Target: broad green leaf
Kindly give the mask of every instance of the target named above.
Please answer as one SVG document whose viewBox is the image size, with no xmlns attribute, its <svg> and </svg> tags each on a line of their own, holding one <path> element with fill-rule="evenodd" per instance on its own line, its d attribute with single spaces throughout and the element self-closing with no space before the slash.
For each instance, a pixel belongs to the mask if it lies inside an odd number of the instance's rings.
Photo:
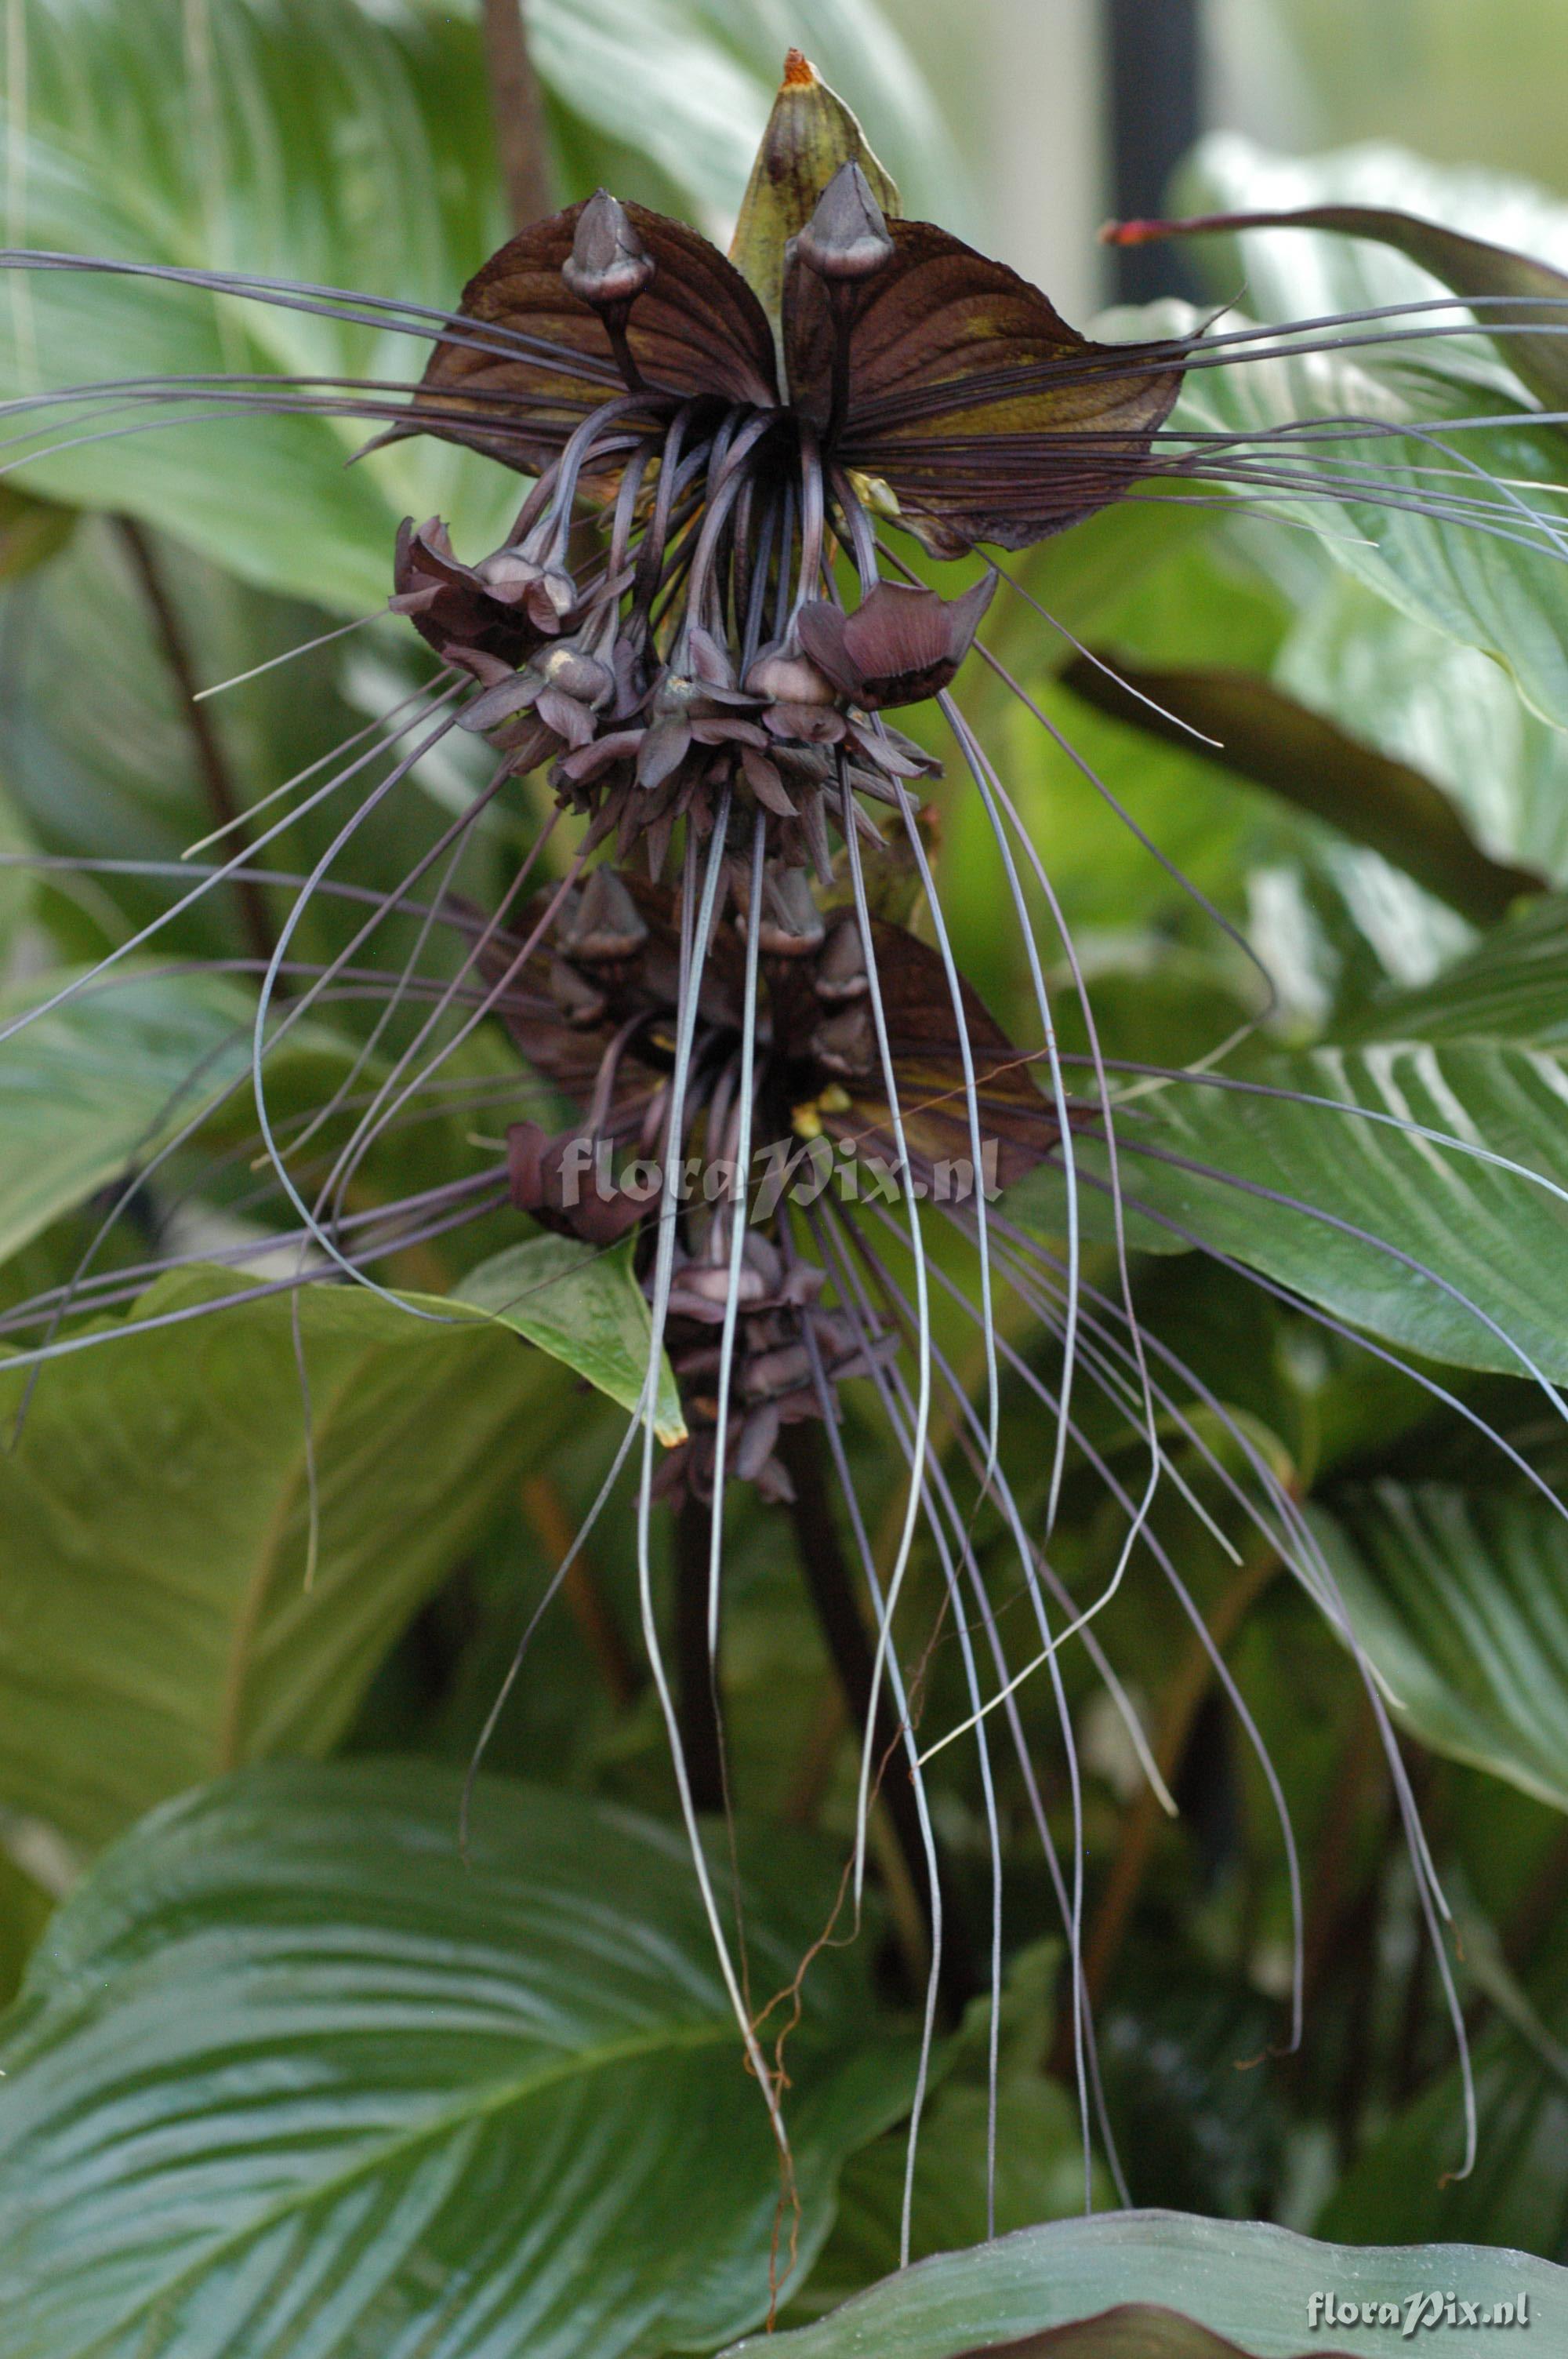
<svg viewBox="0 0 1568 2359">
<path fill-rule="evenodd" d="M 1329 1105 L 1189 1084 L 1167 1090 L 1120 1125 L 1126 1191 L 1184 1230 L 1280 1279 L 1352 1323 L 1435 1359 L 1524 1375 L 1531 1362 L 1547 1375 L 1568 1375 L 1568 1317 L 1563 1314 L 1555 1274 L 1568 1272 L 1568 1205 L 1560 1193 L 1568 1131 L 1568 1076 L 1551 1052 L 1470 1040 L 1442 1044 L 1390 1040 L 1261 1060 L 1251 1075 L 1266 1089 L 1313 1095 Z M 1420 1123 L 1544 1175 L 1551 1186 L 1400 1131 L 1400 1122 Z"/>
<path fill-rule="evenodd" d="M 781 2173 L 761 2093 L 747 2071 L 684 1842 L 670 1827 L 543 1788 L 481 1781 L 467 1864 L 457 1848 L 460 1778 L 429 1762 L 251 1771 L 159 1812 L 112 1853 L 58 1917 L 36 1956 L 4 2044 L 8 2134 L 0 2171 L 0 2354 L 66 2359 L 384 2359 L 395 2349 L 447 2359 L 484 2350 L 603 2359 L 710 2346 L 767 2313 Z M 806 2267 L 823 2239 L 843 2157 L 908 2103 L 909 2048 L 879 2029 L 863 1943 L 815 1959 L 788 2056 L 796 2216 L 782 2215 Z M 744 1849 L 741 1902 L 758 2003 L 790 1984 L 834 1908 L 838 1862 L 774 1832 Z"/>
<path fill-rule="evenodd" d="M 0 1257 L 9 1255 L 59 1216 L 140 1164 L 208 1110 L 225 1107 L 232 1128 L 254 1119 L 249 1082 L 255 1002 L 242 988 L 217 975 L 141 973 L 127 966 L 114 971 L 61 1006 L 26 1022 L 0 1044 Z M 291 1030 L 265 1068 L 283 1104 L 301 1086 L 323 1093 L 323 1075 L 340 1073 L 351 1051 L 326 1028 L 308 1020 Z M 81 977 L 76 970 L 0 994 L 0 1030 Z"/>
<path fill-rule="evenodd" d="M 1568 1332 L 1553 1275 L 1568 1266 L 1568 1074 L 1562 1046 L 1568 992 L 1568 933 L 1561 897 L 1548 897 L 1494 932 L 1433 984 L 1377 1002 L 1339 1045 L 1254 1060 L 1239 1077 L 1257 1091 L 1186 1079 L 1137 1101 L 1119 1121 L 1127 1197 L 1174 1226 L 1137 1219 L 1138 1242 L 1167 1251 L 1195 1240 L 1236 1256 L 1358 1327 L 1435 1359 L 1524 1375 L 1529 1360 L 1554 1378 L 1568 1375 Z M 1036 1177 L 1017 1196 L 1027 1215 L 1062 1221 L 1059 1183 Z M 1519 1173 L 1400 1129 L 1412 1122 L 1524 1167 Z"/>
<path fill-rule="evenodd" d="M 1356 1631 L 1404 1724 L 1433 1748 L 1499 1776 L 1561 1810 L 1568 1810 L 1568 1523 L 1538 1494 L 1501 1490 L 1469 1494 L 1433 1482 L 1415 1486 L 1384 1482 L 1338 1499 L 1322 1526 Z"/>
<path fill-rule="evenodd" d="M 135 1307 L 141 1319 L 191 1313 L 158 1330 L 98 1341 L 42 1369 L 18 1443 L 0 1459 L 0 1522 L 6 1533 L 6 1576 L 0 1605 L 0 1798 L 83 1843 L 98 1843 L 158 1799 L 259 1755 L 325 1749 L 345 1728 L 383 1652 L 542 1447 L 565 1405 L 544 1361 L 485 1321 L 423 1319 L 354 1288 L 311 1285 L 298 1298 L 319 1519 L 319 1557 L 307 1588 L 311 1462 L 287 1291 L 224 1309 L 213 1307 L 255 1279 L 211 1268 L 166 1277 Z M 0 1382 L 0 1411 L 9 1430 L 27 1381 L 19 1369 Z"/>
<path fill-rule="evenodd" d="M 1284 2359 L 1336 2346 L 1386 2359 L 1409 2351 L 1400 2322 L 1411 2298 L 1457 2291 L 1481 2305 L 1528 2295 L 1532 2331 L 1541 2341 L 1568 2336 L 1568 2273 L 1519 2254 L 1454 2245 L 1389 2250 L 1321 2244 L 1270 2225 L 1202 2220 L 1173 2212 L 1131 2212 L 1056 2223 L 923 2262 L 799 2332 L 736 2346 L 754 2359 L 976 2359 L 985 2350 L 1021 2344 L 1017 2358 L 1117 2359 L 1219 2359 L 1222 2349 L 1238 2349 L 1251 2359 Z M 1394 2319 L 1336 2335 L 1314 2322 L 1310 2298 L 1331 2291 L 1343 2300 L 1393 2306 Z M 1456 2359 L 1481 2359 L 1499 2339 L 1491 2330 L 1460 2330 L 1441 2337 Z M 1034 2344 L 1025 2339 L 1099 2320 L 1095 2331 Z M 1123 2304 L 1163 2314 L 1117 2319 Z"/>
<path fill-rule="evenodd" d="M 1388 1039 L 1261 1059 L 1246 1070 L 1258 1093 L 1188 1079 L 1138 1100 L 1118 1121 L 1122 1183 L 1135 1242 L 1160 1251 L 1201 1244 L 1237 1257 L 1353 1325 L 1430 1358 L 1520 1375 L 1568 1375 L 1568 1330 L 1559 1279 L 1568 1268 L 1568 1204 L 1562 1198 L 1568 1124 L 1568 1074 L 1553 1051 L 1469 1038 L 1441 1042 Z M 1054 1175 L 1033 1175 L 1013 1199 L 1022 1218 L 1062 1231 L 1061 1185 Z M 1418 1123 L 1523 1166 L 1519 1173 L 1407 1133 L 1402 1124 Z M 1103 1193 L 1086 1211 L 1094 1232 L 1109 1234 Z M 1106 1180 L 1104 1162 L 1086 1139 L 1083 1162 Z"/>
<path fill-rule="evenodd" d="M 633 1271 L 630 1243 L 608 1252 L 569 1238 L 543 1234 L 501 1252 L 469 1272 L 444 1308 L 472 1305 L 562 1362 L 626 1408 L 636 1408 L 643 1394 L 652 1334 L 648 1305 Z M 662 1441 L 671 1446 L 686 1439 L 679 1397 L 667 1361 L 664 1361 L 655 1407 L 655 1431 Z"/>
<path fill-rule="evenodd" d="M 1214 760 L 1368 845 L 1478 926 L 1498 920 L 1519 896 L 1540 891 L 1543 880 L 1530 872 L 1492 861 L 1476 844 L 1451 803 L 1433 783 L 1408 765 L 1391 760 L 1262 679 L 1239 670 L 1141 668 L 1085 656 L 1074 659 L 1063 678 L 1074 693 L 1113 717 L 1172 744 L 1190 746 L 1195 728 L 1216 741 Z"/>
<path fill-rule="evenodd" d="M 404 0 L 373 13 L 345 0 L 220 0 L 194 14 L 177 0 L 131 6 L 26 0 L 12 38 L 26 50 L 27 106 L 13 113 L 6 146 L 12 244 L 186 267 L 209 266 L 332 285 L 444 307 L 500 236 L 499 195 L 475 27 Z M 254 581 L 357 614 L 385 600 L 392 535 L 402 514 L 449 513 L 460 538 L 497 538 L 510 487 L 436 444 L 409 443 L 347 467 L 367 429 L 349 418 L 265 417 L 226 402 L 183 424 L 104 439 L 102 429 L 147 421 L 145 408 L 74 423 L 72 413 L 43 413 L 38 454 L 20 473 L 25 486 L 71 505 L 131 511 Z M 7 396 L 91 381 L 274 371 L 406 382 L 424 367 L 423 340 L 150 281 L 33 274 L 10 276 L 0 308 L 0 380 Z"/>
<path fill-rule="evenodd" d="M 1368 1010 L 1359 1029 L 1365 1034 L 1445 1042 L 1488 1040 L 1557 1051 L 1568 1045 L 1568 897 L 1547 897 L 1486 936 L 1469 955 L 1457 961 L 1423 989 L 1390 996 Z"/>
</svg>

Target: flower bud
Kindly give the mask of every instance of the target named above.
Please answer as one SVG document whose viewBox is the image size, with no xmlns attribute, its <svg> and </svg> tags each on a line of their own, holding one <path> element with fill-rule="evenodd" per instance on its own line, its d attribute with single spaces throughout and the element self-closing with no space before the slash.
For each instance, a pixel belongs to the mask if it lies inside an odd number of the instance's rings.
<svg viewBox="0 0 1568 2359">
<path fill-rule="evenodd" d="M 807 658 L 784 644 L 763 649 L 746 675 L 746 691 L 771 703 L 808 706 L 832 703 L 838 692 L 823 672 Z"/>
<path fill-rule="evenodd" d="M 633 227 L 622 203 L 601 188 L 583 207 L 576 226 L 571 255 L 562 266 L 562 277 L 568 290 L 595 308 L 628 303 L 646 288 L 654 274 L 655 265 Z"/>
<path fill-rule="evenodd" d="M 646 940 L 648 930 L 626 886 L 610 867 L 601 864 L 590 872 L 582 891 L 557 934 L 561 948 L 574 961 L 593 964 L 617 962 L 638 954 Z"/>
<path fill-rule="evenodd" d="M 808 223 L 799 234 L 796 250 L 801 260 L 826 280 L 856 284 L 876 275 L 892 258 L 895 250 L 882 212 L 860 165 L 851 160 L 841 165 L 827 186 Z"/>
<path fill-rule="evenodd" d="M 536 667 L 550 686 L 596 710 L 607 703 L 614 691 L 614 676 L 606 665 L 568 642 L 561 642 L 543 652 L 536 660 Z"/>
</svg>

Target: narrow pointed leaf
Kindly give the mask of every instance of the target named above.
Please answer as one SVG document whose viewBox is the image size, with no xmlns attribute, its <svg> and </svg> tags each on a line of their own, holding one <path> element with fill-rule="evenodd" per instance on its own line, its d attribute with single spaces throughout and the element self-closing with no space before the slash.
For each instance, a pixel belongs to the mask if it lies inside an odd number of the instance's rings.
<svg viewBox="0 0 1568 2359">
<path fill-rule="evenodd" d="M 1543 891 L 1544 880 L 1531 871 L 1493 860 L 1477 845 L 1455 808 L 1433 782 L 1411 766 L 1392 760 L 1257 676 L 1238 671 L 1157 669 L 1130 665 L 1119 657 L 1077 658 L 1063 672 L 1064 682 L 1077 695 L 1116 719 L 1187 751 L 1193 747 L 1192 729 L 1219 741 L 1211 759 L 1375 850 L 1478 926 L 1494 923 L 1519 897 Z"/>
</svg>

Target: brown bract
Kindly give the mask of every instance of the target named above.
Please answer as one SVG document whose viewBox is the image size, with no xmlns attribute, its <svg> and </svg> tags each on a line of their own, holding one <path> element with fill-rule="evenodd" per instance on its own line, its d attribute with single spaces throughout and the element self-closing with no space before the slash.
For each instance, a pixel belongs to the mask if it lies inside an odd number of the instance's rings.
<svg viewBox="0 0 1568 2359">
<path fill-rule="evenodd" d="M 753 283 L 694 230 L 639 205 L 593 198 L 581 245 L 607 257 L 598 273 L 573 249 L 584 205 L 534 225 L 502 247 L 463 290 L 460 328 L 438 343 L 400 434 L 422 430 L 476 448 L 516 469 L 540 473 L 597 408 L 629 387 L 646 396 L 646 419 L 627 420 L 626 445 L 693 398 L 747 411 L 784 410 L 826 439 L 826 456 L 881 484 L 902 522 L 941 555 L 989 541 L 1013 549 L 1040 539 L 1120 496 L 1148 464 L 1152 440 L 1177 397 L 1184 346 L 1097 344 L 1072 329 L 1036 288 L 933 224 L 883 217 L 893 192 L 864 147 L 838 167 L 853 121 L 802 60 L 786 79 L 748 197 L 750 228 L 741 248 L 754 284 L 779 304 L 778 336 Z M 796 118 L 806 114 L 831 125 L 834 136 L 814 148 Z M 585 472 L 589 479 L 614 471 L 616 451 L 600 446 Z M 572 288 L 613 288 L 615 317 Z"/>
<path fill-rule="evenodd" d="M 601 311 L 570 290 L 564 279 L 583 204 L 526 228 L 500 249 L 464 288 L 460 314 L 465 328 L 438 343 L 398 437 L 420 430 L 476 449 L 519 471 L 538 474 L 560 453 L 572 432 L 606 402 L 627 390 Z M 650 395 L 648 423 L 665 417 L 672 403 L 699 396 L 750 408 L 770 409 L 779 402 L 773 335 L 759 300 L 728 260 L 693 229 L 633 202 L 623 211 L 654 267 L 651 280 L 631 307 L 625 333 L 628 347 Z"/>
</svg>

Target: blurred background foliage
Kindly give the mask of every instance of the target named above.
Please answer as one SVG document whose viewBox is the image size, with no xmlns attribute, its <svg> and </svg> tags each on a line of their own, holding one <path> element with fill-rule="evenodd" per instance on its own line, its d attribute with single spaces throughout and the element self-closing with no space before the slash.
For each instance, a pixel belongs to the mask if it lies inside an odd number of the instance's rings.
<svg viewBox="0 0 1568 2359">
<path fill-rule="evenodd" d="M 604 1476 L 621 1421 L 583 1389 L 614 1392 L 635 1356 L 626 1298 L 586 1295 L 572 1334 L 388 1326 L 384 1306 L 322 1289 L 302 1321 L 319 1415 L 308 1463 L 299 1431 L 296 1340 L 277 1302 L 61 1360 L 0 1466 L 0 1971 L 27 2191 L 14 2257 L 50 2352 L 183 2319 L 191 2283 L 246 2340 L 188 2346 L 282 2353 L 293 2314 L 245 2327 L 237 2249 L 266 2284 L 289 2267 L 277 2202 L 341 2290 L 358 2238 L 427 2253 L 518 2303 L 515 2346 L 600 2353 L 714 2347 L 764 2310 L 773 2196 L 760 2107 L 683 2061 L 723 2020 L 702 1928 L 672 1865 L 674 1801 L 622 1521 L 603 1526 L 543 1625 L 489 1750 L 491 1882 L 449 1873 L 457 1788 L 534 1603 Z M 1167 1820 L 1081 1657 L 1064 1666 L 1084 1764 L 1088 1969 L 1109 2115 L 1139 2202 L 1350 2241 L 1465 2238 L 1568 2260 L 1568 1538 L 1552 1506 L 1475 1422 L 1487 1420 L 1553 1488 L 1568 1470 L 1556 1406 L 1433 1289 L 1258 1201 L 1220 1201 L 1147 1169 L 1146 1196 L 1237 1257 L 1142 1253 L 1138 1303 L 1303 1501 L 1395 1701 L 1406 1761 L 1464 1948 L 1463 2012 L 1477 2047 L 1481 2161 L 1446 2184 L 1464 2137 L 1454 2046 L 1386 1762 L 1344 1649 L 1310 1601 L 1234 1525 L 1213 1465 L 1180 1451 L 1154 1520 L 1255 1715 L 1288 1798 L 1304 1864 L 1305 2038 L 1275 2055 L 1288 1982 L 1289 1895 L 1279 1830 L 1260 1767 L 1188 1620 L 1145 1565 L 1099 1625 L 1181 1812 Z M 1206 758 L 1109 710 L 1066 638 L 1018 602 L 995 615 L 992 644 L 1129 814 L 1268 963 L 1280 1002 L 1238 1068 L 1447 1125 L 1549 1174 L 1562 1156 L 1568 1047 L 1568 594 L 1542 560 L 1356 506 L 1269 517 L 1161 499 L 1102 516 L 1027 562 L 1033 593 L 1093 648 L 1150 674 L 1242 678 L 1333 760 Z M 191 682 L 227 679 L 346 620 L 369 616 L 399 516 L 440 512 L 469 550 L 497 538 L 512 495 L 478 461 L 416 441 L 351 468 L 354 420 L 220 417 L 27 451 L 0 494 L 0 926 L 11 1005 L 116 950 L 170 897 L 165 876 L 223 814 L 249 809 L 407 693 L 419 675 L 402 626 L 372 623 L 199 709 Z M 231 268 L 445 303 L 505 231 L 476 9 L 430 0 L 11 0 L 4 129 L 10 242 Z M 1075 316 L 1113 291 L 1092 241 L 1116 162 L 1101 123 L 1106 26 L 1085 0 L 535 0 L 528 14 L 563 198 L 604 180 L 720 232 L 732 213 L 785 40 L 799 41 L 857 107 L 905 190 L 927 212 L 1033 269 Z M 1215 0 L 1196 28 L 1207 123 L 1181 188 L 1195 205 L 1376 192 L 1568 264 L 1556 0 Z M 128 1171 L 211 1103 L 101 1246 L 95 1266 L 135 1275 L 162 1255 L 218 1256 L 257 1233 L 244 1039 L 252 963 L 290 905 L 282 887 L 196 898 L 159 936 L 159 964 L 0 1049 L 6 1304 L 67 1281 Z M 783 1527 L 742 1505 L 727 1555 L 725 1701 L 759 1957 L 784 1982 L 830 1902 L 852 1820 L 857 1744 Z M 1256 1010 L 1254 970 L 1097 793 L 1078 761 L 982 676 L 965 684 L 1071 919 L 1108 1055 L 1181 1064 Z M 1561 1201 L 1472 1163 L 1433 1183 L 1429 1158 L 1326 1115 L 1200 1093 L 1162 1104 L 1170 1136 L 1423 1252 L 1568 1378 L 1568 1235 Z M 802 2320 L 894 2267 L 920 1912 L 880 1826 L 876 1925 L 849 1962 L 829 1957 L 801 2038 L 801 2267 L 788 2295 Z M 261 310 L 184 287 L 17 277 L 0 291 L 0 389 L 208 370 L 406 374 L 410 349 L 384 328 Z M 999 2228 L 1083 2206 L 1054 1906 L 1016 1777 L 1002 1793 L 1009 1974 L 1000 2057 Z M 953 2004 L 914 2195 L 917 2252 L 985 2234 L 985 2028 Z M 1398 299 L 1430 284 L 1398 256 L 1321 238 L 1254 237 L 1204 272 L 1261 319 Z M 936 789 L 942 901 L 960 963 L 1003 1019 L 1028 1025 L 994 848 L 973 798 Z M 285 2198 L 225 2179 L 213 2155 L 267 2134 L 224 2077 L 223 1976 L 277 2007 L 276 2066 L 320 2114 L 288 2125 Z M 517 1103 L 509 1049 L 487 1033 L 465 1047 L 463 1101 L 381 1141 L 357 1182 L 362 1211 L 480 1167 L 487 1097 Z M 582 2061 L 608 2022 L 666 2040 L 596 2112 L 588 2063 L 543 2126 L 522 2101 L 508 2042 L 557 2007 L 557 2056 Z M 384 889 L 476 791 L 467 742 L 378 816 L 335 875 Z M 978 1777 L 944 1756 L 939 1828 L 965 1979 L 983 1971 L 989 1849 Z M 192 2209 L 168 2251 L 88 2209 L 82 2190 L 123 2165 L 126 2126 L 176 2155 Z M 345 995 L 274 1062 L 275 1104 L 303 1120 L 330 1074 L 384 1056 L 374 1007 Z M 1470 368 L 1500 419 L 1494 462 L 1544 504 L 1562 467 L 1507 364 L 1476 340 Z M 1096 1593 L 1120 1530 L 1103 1483 L 1071 1460 L 1055 1562 L 1076 1596 Z M 388 1281 L 444 1295 L 514 1244 L 510 1213 L 409 1250 Z M 543 811 L 542 788 L 497 807 L 470 835 L 456 878 L 492 901 Z M 895 1539 L 903 1493 L 873 1416 L 860 1404 L 847 1433 L 875 1540 Z M 525 2169 L 558 2283 L 492 2248 L 494 2190 Z M 1010 1390 L 1002 1443 L 1026 1516 L 1043 1516 L 1049 1455 L 1027 1395 Z M 1258 1288 L 1249 1268 L 1420 1356 L 1440 1394 Z M 1023 1691 L 1051 1824 L 1074 1839 L 1066 1777 L 1044 1682 Z M 1452 410 L 1457 364 L 1388 366 L 1379 397 L 1418 419 Z M 439 2198 L 398 2174 L 433 2087 L 453 2136 Z M 537 2161 L 579 2137 L 623 2211 L 618 2245 L 589 2187 Z M 297 936 L 304 959 L 351 939 L 355 905 L 319 897 Z M 926 1668 L 934 1724 L 964 1711 L 958 1648 L 945 1639 Z M 622 1862 L 625 1924 L 589 1940 L 604 1855 Z M 333 823 L 291 821 L 268 860 L 304 872 Z M 331 1965 L 335 1899 L 344 1953 L 373 1960 L 354 2022 Z M 912 1571 L 911 1620 L 937 1618 L 940 1571 Z M 1138 1451 L 1108 1419 L 1094 1437 L 1130 1485 Z M 493 2023 L 466 2045 L 452 2027 L 483 1982 Z M 1192 397 L 1218 406 L 1255 397 L 1222 375 Z M 415 946 L 416 919 L 395 920 L 387 965 Z M 268 1981 L 280 1925 L 297 1983 Z"/>
</svg>

